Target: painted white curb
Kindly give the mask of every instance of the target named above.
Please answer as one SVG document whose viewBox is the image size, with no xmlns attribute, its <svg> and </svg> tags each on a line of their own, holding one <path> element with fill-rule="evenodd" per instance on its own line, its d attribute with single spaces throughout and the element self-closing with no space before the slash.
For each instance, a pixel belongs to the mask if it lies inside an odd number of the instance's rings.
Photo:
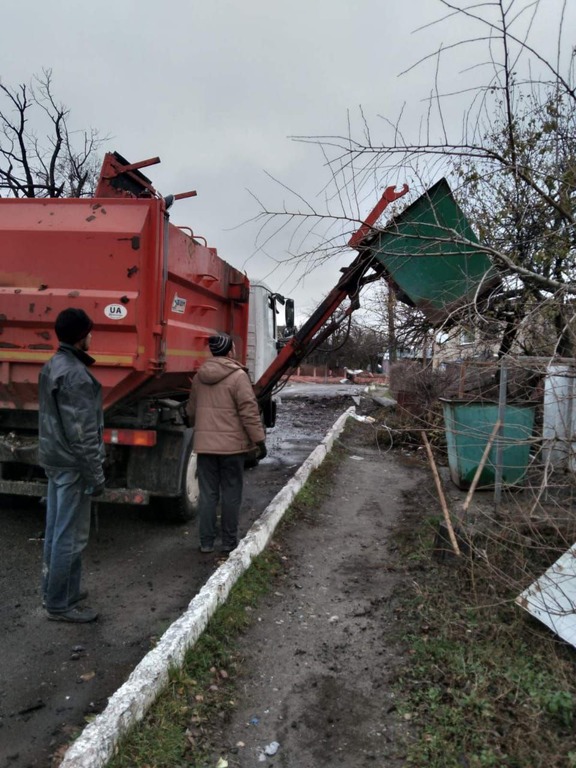
<svg viewBox="0 0 576 768">
<path fill-rule="evenodd" d="M 313 470 L 319 466 L 332 448 L 334 442 L 344 428 L 347 417 L 356 410 L 352 407 L 339 417 L 320 445 L 316 447 L 285 486 L 274 498 L 231 555 L 214 573 L 190 603 L 185 613 L 170 626 L 155 648 L 146 655 L 133 671 L 126 682 L 112 695 L 105 710 L 90 723 L 67 751 L 59 768 L 103 768 L 112 757 L 120 738 L 143 717 L 168 682 L 170 668 L 181 666 L 186 652 L 198 639 L 216 610 L 226 599 L 232 587 L 250 565 L 253 559 L 265 549 L 286 510 Z"/>
</svg>

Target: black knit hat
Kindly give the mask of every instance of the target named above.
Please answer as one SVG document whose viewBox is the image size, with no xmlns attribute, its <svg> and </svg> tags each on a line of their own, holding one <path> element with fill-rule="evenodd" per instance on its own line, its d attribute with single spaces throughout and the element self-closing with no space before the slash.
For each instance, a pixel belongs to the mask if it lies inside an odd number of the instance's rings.
<svg viewBox="0 0 576 768">
<path fill-rule="evenodd" d="M 226 356 L 231 349 L 233 342 L 231 337 L 226 334 L 218 334 L 209 337 L 208 342 L 210 350 L 213 356 Z"/>
<path fill-rule="evenodd" d="M 75 308 L 67 308 L 59 313 L 55 323 L 55 330 L 58 340 L 72 345 L 85 338 L 90 332 L 93 326 L 93 322 L 83 309 Z"/>
</svg>

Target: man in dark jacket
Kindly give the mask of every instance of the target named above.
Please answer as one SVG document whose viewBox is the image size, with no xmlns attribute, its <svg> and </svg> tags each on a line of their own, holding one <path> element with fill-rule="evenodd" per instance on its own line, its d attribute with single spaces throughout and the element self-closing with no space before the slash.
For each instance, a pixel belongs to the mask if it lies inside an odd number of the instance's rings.
<svg viewBox="0 0 576 768">
<path fill-rule="evenodd" d="M 193 380 L 187 410 L 190 424 L 194 427 L 194 449 L 197 454 L 197 465 L 199 488 L 198 514 L 199 518 L 200 552 L 213 553 L 216 533 L 216 511 L 221 500 L 221 524 L 222 552 L 229 553 L 237 546 L 239 512 L 242 499 L 244 465 L 247 455 L 257 447 L 260 459 L 266 455 L 265 435 L 256 398 L 246 368 L 234 359 L 235 350 L 232 338 L 225 333 L 209 337 L 209 347 L 213 357 L 204 363 Z"/>
<path fill-rule="evenodd" d="M 39 379 L 39 460 L 48 478 L 46 525 L 43 561 L 43 603 L 51 620 L 81 623 L 95 621 L 98 615 L 93 609 L 78 606 L 88 595 L 81 588 L 81 555 L 88 542 L 91 513 L 91 496 L 101 495 L 104 489 L 103 463 L 105 454 L 103 439 L 103 418 L 101 386 L 87 368 L 96 361 L 87 353 L 91 338 L 92 321 L 82 309 L 68 308 L 59 313 L 55 325 L 55 331 L 60 345 L 55 355 L 42 368 Z"/>
</svg>

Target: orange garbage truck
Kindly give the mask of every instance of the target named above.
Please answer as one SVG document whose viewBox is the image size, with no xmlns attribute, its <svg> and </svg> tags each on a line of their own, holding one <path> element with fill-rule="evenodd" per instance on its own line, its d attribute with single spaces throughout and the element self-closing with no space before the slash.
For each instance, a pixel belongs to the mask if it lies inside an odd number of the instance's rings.
<svg viewBox="0 0 576 768">
<path fill-rule="evenodd" d="M 154 506 L 165 517 L 181 522 L 193 517 L 198 493 L 192 435 L 183 415 L 191 379 L 209 354 L 207 338 L 218 331 L 232 335 L 238 358 L 249 367 L 265 427 L 275 426 L 275 392 L 284 379 L 358 307 L 361 287 L 385 275 L 383 267 L 364 246 L 365 236 L 388 203 L 406 193 L 389 188 L 350 244 L 359 254 L 321 304 L 298 330 L 294 329 L 294 302 L 255 282 L 220 258 L 200 235 L 170 222 L 169 209 L 177 198 L 193 196 L 195 192 L 162 197 L 141 170 L 160 161 L 158 157 L 132 164 L 115 152 L 105 156 L 94 198 L 0 198 L 0 496 L 44 496 L 47 482 L 38 463 L 38 376 L 42 366 L 58 348 L 53 324 L 59 312 L 70 306 L 84 309 L 94 322 L 90 354 L 97 360 L 92 371 L 103 386 L 106 454 L 106 489 L 100 501 Z M 277 317 L 281 305 L 286 312 L 283 338 L 278 338 Z M 348 298 L 347 310 L 339 309 Z"/>
<path fill-rule="evenodd" d="M 191 430 L 186 427 L 182 412 L 192 377 L 209 353 L 206 338 L 218 331 L 232 335 L 240 361 L 250 364 L 255 379 L 276 354 L 276 320 L 279 297 L 262 284 L 251 286 L 247 276 L 220 258 L 215 250 L 189 229 L 171 224 L 168 211 L 175 198 L 195 195 L 190 193 L 163 198 L 140 169 L 159 161 L 155 158 L 132 165 L 115 152 L 106 155 L 94 198 L 69 198 L 0 199 L 0 494 L 44 496 L 44 476 L 37 464 L 38 373 L 58 347 L 53 324 L 59 312 L 69 306 L 83 308 L 94 321 L 91 355 L 97 360 L 93 369 L 104 390 L 107 489 L 102 501 L 155 505 L 171 517 L 184 520 L 192 516 L 197 492 Z M 272 427 L 274 416 L 271 396 L 261 401 L 263 420 Z"/>
</svg>

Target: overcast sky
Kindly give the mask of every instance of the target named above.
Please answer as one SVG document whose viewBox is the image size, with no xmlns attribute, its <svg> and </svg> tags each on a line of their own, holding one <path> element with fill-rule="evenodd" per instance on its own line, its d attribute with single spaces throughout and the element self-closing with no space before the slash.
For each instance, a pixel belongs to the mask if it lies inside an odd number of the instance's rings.
<svg viewBox="0 0 576 768">
<path fill-rule="evenodd" d="M 217 248 L 221 257 L 278 290 L 294 297 L 301 310 L 310 310 L 337 281 L 339 268 L 355 257 L 352 251 L 304 278 L 305 269 L 278 267 L 272 259 L 286 259 L 286 238 L 273 238 L 263 251 L 255 252 L 258 225 L 238 226 L 259 213 L 259 206 L 249 191 L 272 210 L 283 204 L 296 208 L 296 201 L 271 176 L 309 200 L 318 200 L 329 178 L 319 148 L 296 142 L 289 137 L 347 133 L 348 111 L 357 122 L 360 105 L 371 125 L 377 125 L 382 114 L 395 120 L 405 102 L 404 125 L 417 125 L 434 80 L 434 64 L 423 66 L 399 78 L 399 74 L 425 54 L 478 31 L 463 16 L 416 33 L 417 28 L 446 14 L 438 0 L 209 0 L 173 0 L 165 3 L 149 0 L 100 0 L 92 4 L 75 0 L 31 0 L 3 5 L 0 35 L 0 74 L 5 85 L 16 85 L 51 67 L 55 96 L 71 108 L 71 127 L 92 127 L 111 137 L 105 148 L 118 151 L 132 162 L 159 154 L 162 164 L 144 171 L 163 194 L 197 189 L 199 197 L 175 203 L 171 221 L 190 226 Z M 453 77 L 475 79 L 476 71 L 466 72 L 469 53 L 453 57 Z M 554 26 L 547 30 L 545 13 L 538 35 L 555 37 Z M 373 200 L 361 200 L 362 216 L 378 201 L 376 189 Z M 560 0 L 544 0 L 544 5 L 558 7 Z M 399 180 L 381 179 L 380 188 Z M 454 105 L 454 120 L 461 107 Z"/>
</svg>

